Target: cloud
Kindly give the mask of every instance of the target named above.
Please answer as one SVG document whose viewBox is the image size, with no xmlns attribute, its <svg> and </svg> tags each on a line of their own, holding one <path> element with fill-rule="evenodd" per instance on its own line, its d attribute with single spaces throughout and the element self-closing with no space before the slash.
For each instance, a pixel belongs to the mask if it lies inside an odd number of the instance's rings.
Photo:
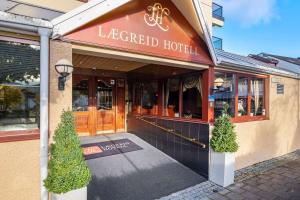
<svg viewBox="0 0 300 200">
<path fill-rule="evenodd" d="M 276 0 L 214 0 L 214 2 L 218 3 L 223 6 L 224 10 L 224 14 L 225 18 L 229 18 L 231 20 L 235 20 L 239 22 L 242 26 L 247 27 L 260 24 L 263 23 L 268 23 L 275 19 L 278 19 L 279 17 L 277 13 L 276 4 Z"/>
</svg>

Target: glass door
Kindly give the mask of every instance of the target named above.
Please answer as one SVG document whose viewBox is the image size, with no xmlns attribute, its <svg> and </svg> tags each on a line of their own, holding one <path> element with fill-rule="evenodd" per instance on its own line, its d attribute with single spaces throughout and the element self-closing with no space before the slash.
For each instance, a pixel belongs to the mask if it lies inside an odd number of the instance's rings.
<svg viewBox="0 0 300 200">
<path fill-rule="evenodd" d="M 77 75 L 73 75 L 72 96 L 72 109 L 74 113 L 75 119 L 76 131 L 77 131 L 79 135 L 90 135 L 92 132 L 93 110 L 92 106 L 91 81 L 92 81 L 90 77 Z"/>
<path fill-rule="evenodd" d="M 95 112 L 96 118 L 96 131 L 98 134 L 103 133 L 112 133 L 116 131 L 115 124 L 116 124 L 115 101 L 115 81 L 112 79 L 110 79 L 96 78 L 95 84 L 95 100 L 96 100 L 95 104 L 96 114 Z"/>
<path fill-rule="evenodd" d="M 105 133 L 112 133 L 116 132 L 116 111 L 115 107 L 116 103 L 115 90 L 115 81 L 112 79 L 100 78 L 93 76 L 85 76 L 73 74 L 72 108 L 75 118 L 76 130 L 79 135 L 93 135 Z"/>
</svg>

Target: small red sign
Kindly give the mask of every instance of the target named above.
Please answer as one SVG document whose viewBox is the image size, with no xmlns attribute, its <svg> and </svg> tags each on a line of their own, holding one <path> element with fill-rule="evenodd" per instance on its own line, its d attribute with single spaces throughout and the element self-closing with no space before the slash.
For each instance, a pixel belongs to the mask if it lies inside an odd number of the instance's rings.
<svg viewBox="0 0 300 200">
<path fill-rule="evenodd" d="M 84 147 L 83 150 L 83 154 L 86 155 L 90 155 L 99 153 L 103 152 L 101 148 L 98 146 L 92 146 L 88 147 Z"/>
</svg>

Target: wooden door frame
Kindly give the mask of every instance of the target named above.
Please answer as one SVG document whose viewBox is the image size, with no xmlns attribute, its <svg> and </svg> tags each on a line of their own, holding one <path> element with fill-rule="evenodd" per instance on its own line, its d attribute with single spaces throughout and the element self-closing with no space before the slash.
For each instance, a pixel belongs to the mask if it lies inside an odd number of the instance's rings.
<svg viewBox="0 0 300 200">
<path fill-rule="evenodd" d="M 80 79 L 88 79 L 88 111 L 85 111 L 86 113 L 85 117 L 88 117 L 87 126 L 88 127 L 86 131 L 82 129 L 81 130 L 76 127 L 76 131 L 80 134 L 86 132 L 90 136 L 95 136 L 99 130 L 97 131 L 97 120 L 96 99 L 96 93 L 97 87 L 96 89 L 97 80 L 99 79 L 112 86 L 113 90 L 113 100 L 112 104 L 113 110 L 113 130 L 112 128 L 113 133 L 118 133 L 120 129 L 125 131 L 126 124 L 125 114 L 126 116 L 125 109 L 125 89 L 126 79 L 123 77 L 106 76 L 102 76 L 98 73 L 90 74 L 92 73 L 73 73 L 73 78 Z M 124 83 L 124 88 L 122 89 L 118 88 L 118 83 L 121 79 Z M 121 98 L 124 100 L 118 101 L 118 93 L 122 91 Z M 118 106 L 123 106 L 123 112 L 118 111 Z M 111 79 L 115 81 L 114 85 L 111 85 L 110 83 Z M 118 120 L 122 119 L 122 125 L 118 124 Z M 104 130 L 103 134 L 106 134 Z M 76 118 L 76 113 L 75 115 Z"/>
</svg>

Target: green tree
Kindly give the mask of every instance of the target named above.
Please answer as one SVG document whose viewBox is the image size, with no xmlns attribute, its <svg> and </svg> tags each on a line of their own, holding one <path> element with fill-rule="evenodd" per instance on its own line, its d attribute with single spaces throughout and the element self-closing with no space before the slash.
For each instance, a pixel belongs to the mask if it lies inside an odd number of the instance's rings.
<svg viewBox="0 0 300 200">
<path fill-rule="evenodd" d="M 23 102 L 22 92 L 20 88 L 12 86 L 0 86 L 0 93 L 3 98 L 0 98 L 0 105 L 2 105 L 4 110 L 7 111 L 10 109 L 13 109 L 19 105 Z"/>
<path fill-rule="evenodd" d="M 51 145 L 50 150 L 50 159 L 48 169 L 49 169 L 47 178 L 44 182 L 46 187 L 48 191 L 53 192 L 57 194 L 63 193 L 84 187 L 88 184 L 91 179 L 91 174 L 89 169 L 84 159 L 82 150 L 80 145 L 80 141 L 77 134 L 75 130 L 75 126 L 73 113 L 70 111 L 64 111 L 61 117 L 61 121 L 55 131 L 54 140 L 55 143 Z"/>
<path fill-rule="evenodd" d="M 215 152 L 236 152 L 238 149 L 238 145 L 236 141 L 236 134 L 234 131 L 234 125 L 232 124 L 230 115 L 228 113 L 229 105 L 225 103 L 223 110 L 223 115 L 217 118 L 214 125 L 215 126 L 212 133 L 212 137 L 210 141 L 210 144 L 212 148 Z"/>
</svg>

